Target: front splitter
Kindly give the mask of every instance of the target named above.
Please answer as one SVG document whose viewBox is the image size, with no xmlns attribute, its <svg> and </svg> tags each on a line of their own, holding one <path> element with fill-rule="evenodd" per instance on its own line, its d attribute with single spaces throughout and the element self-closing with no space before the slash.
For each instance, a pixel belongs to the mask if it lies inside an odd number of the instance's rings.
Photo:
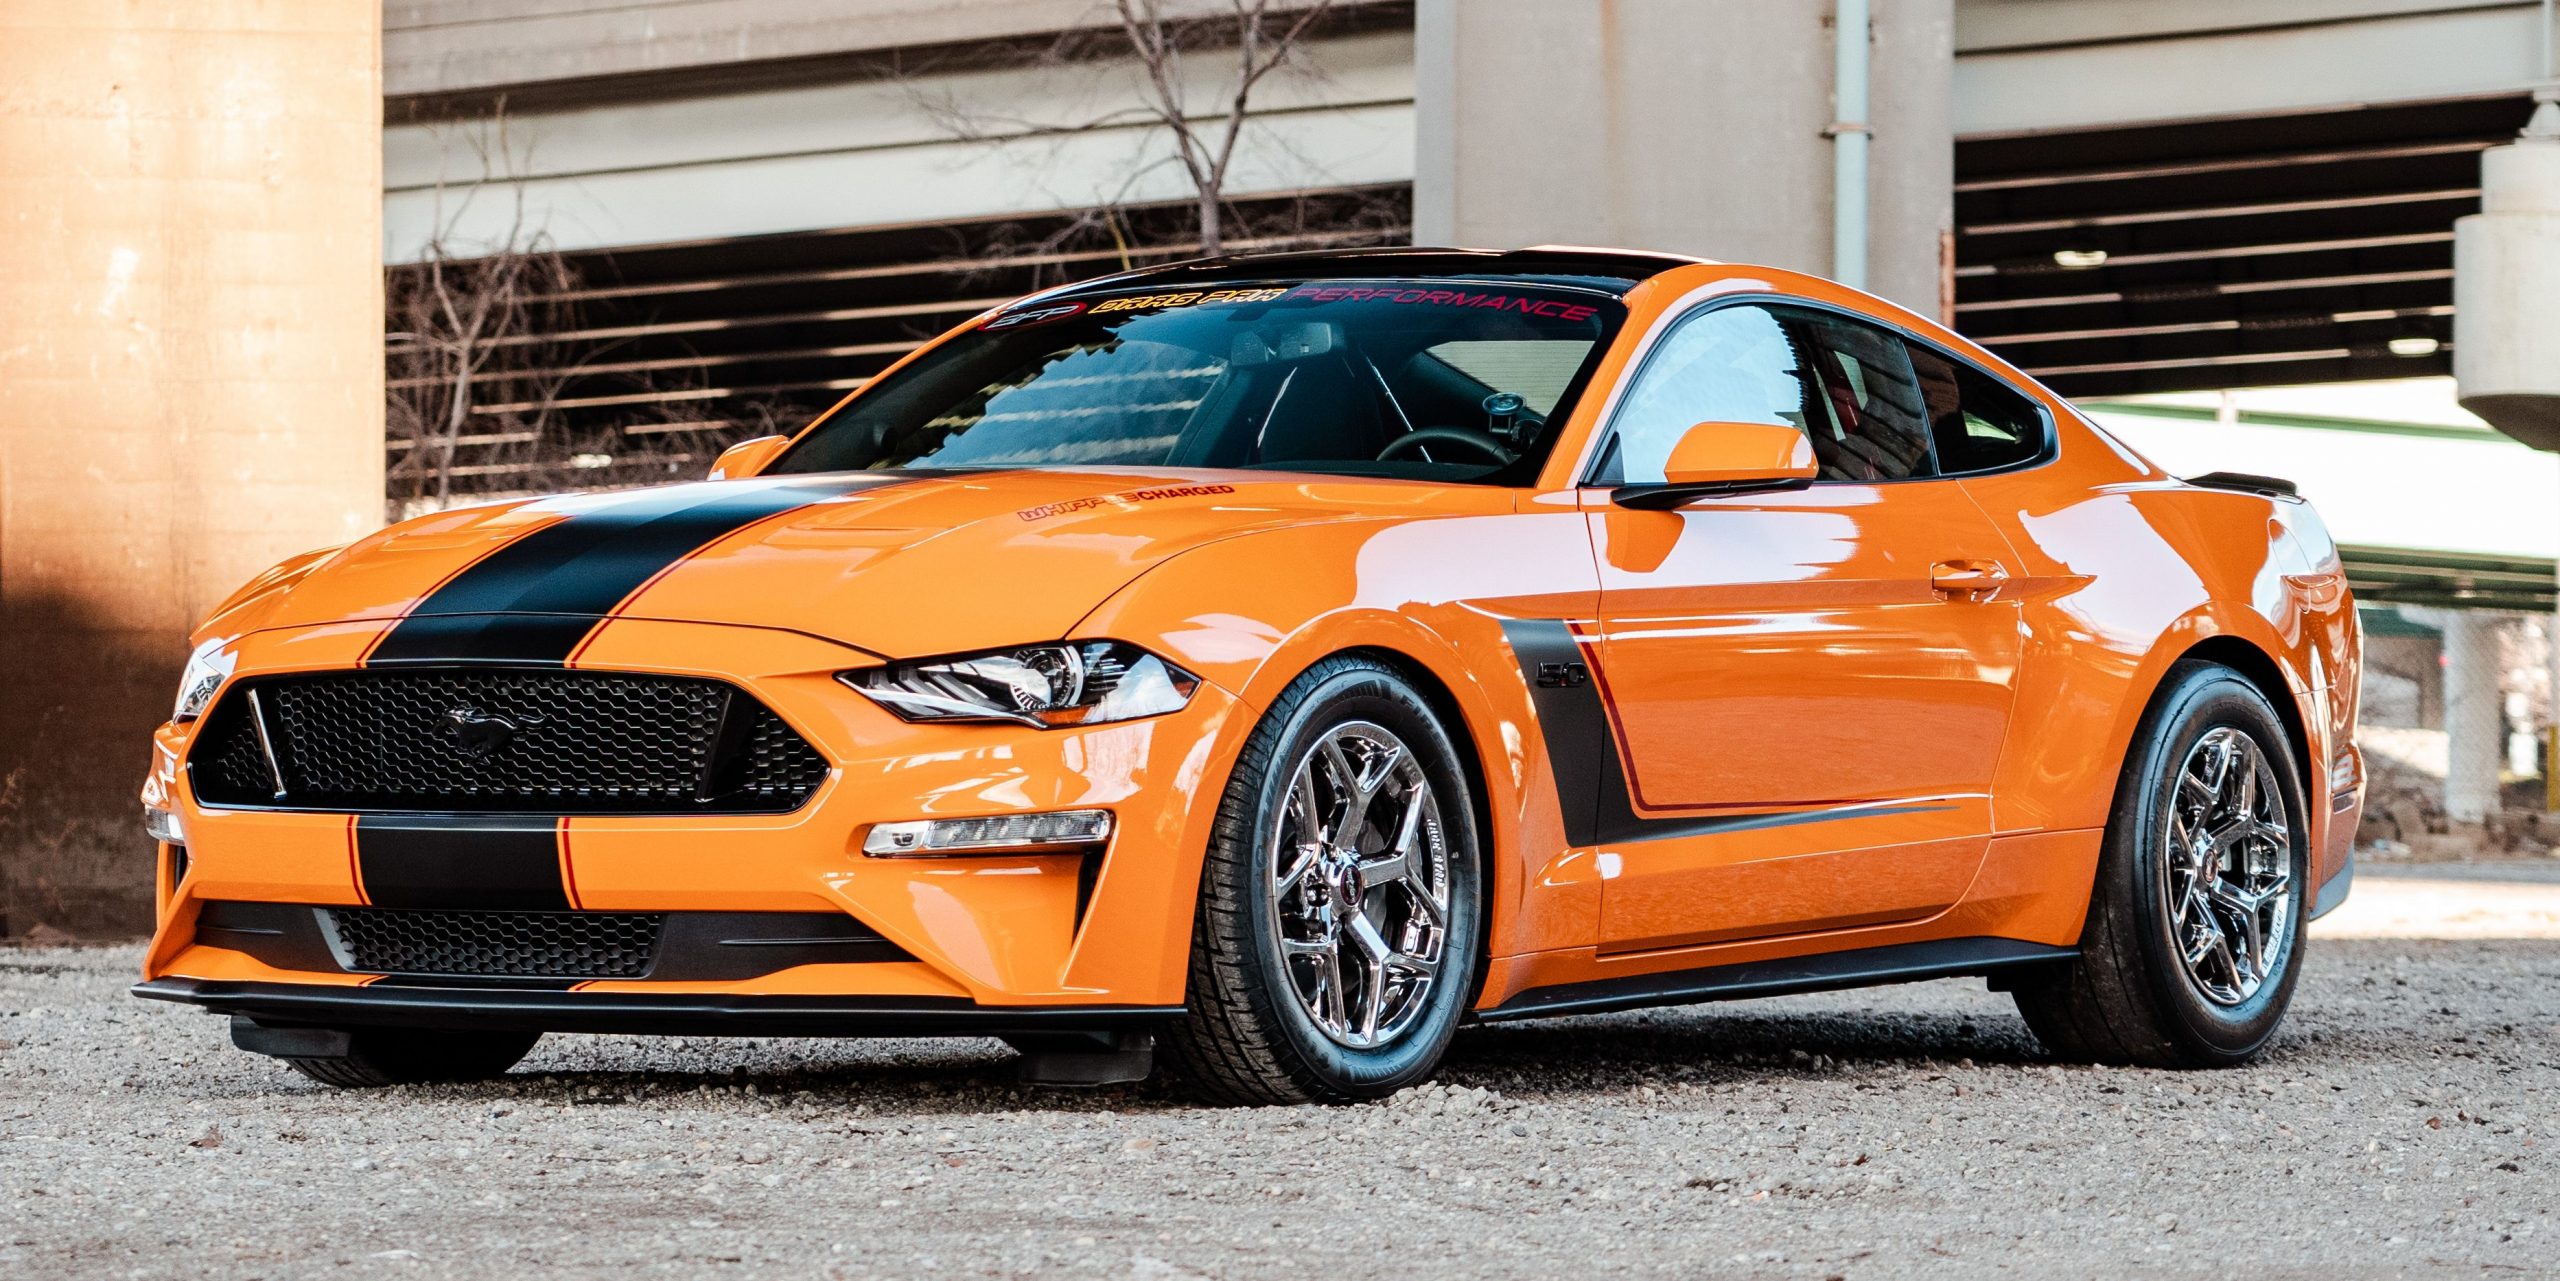
<svg viewBox="0 0 2560 1281">
<path fill-rule="evenodd" d="M 453 1029 L 497 1029 L 635 1035 L 856 1037 L 1002 1036 L 1018 1034 L 1148 1029 L 1183 1016 L 1181 1006 L 997 1007 L 938 997 L 739 996 L 375 985 L 348 987 L 171 978 L 143 982 L 130 989 L 134 996 L 187 1004 L 272 1024 L 332 1027 L 384 1026 Z"/>
</svg>

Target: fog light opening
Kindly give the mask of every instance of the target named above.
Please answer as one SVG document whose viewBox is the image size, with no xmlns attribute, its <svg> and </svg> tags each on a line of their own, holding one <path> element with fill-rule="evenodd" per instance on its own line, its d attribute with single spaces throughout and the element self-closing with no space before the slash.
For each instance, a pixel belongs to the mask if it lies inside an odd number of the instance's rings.
<svg viewBox="0 0 2560 1281">
<path fill-rule="evenodd" d="M 147 835 L 156 841 L 183 846 L 187 840 L 181 819 L 174 811 L 146 805 L 143 809 L 143 824 Z"/>
<path fill-rule="evenodd" d="M 873 824 L 865 834 L 862 851 L 873 858 L 930 857 L 987 853 L 1064 851 L 1098 846 L 1108 841 L 1113 825 L 1112 813 L 1106 810 L 1075 810 L 985 817 L 921 820 Z"/>
</svg>

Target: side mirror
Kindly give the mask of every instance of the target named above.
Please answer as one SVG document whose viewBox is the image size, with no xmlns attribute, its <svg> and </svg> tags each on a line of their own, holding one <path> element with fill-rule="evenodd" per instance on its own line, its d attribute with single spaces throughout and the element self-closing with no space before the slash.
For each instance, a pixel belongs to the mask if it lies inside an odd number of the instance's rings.
<svg viewBox="0 0 2560 1281">
<path fill-rule="evenodd" d="M 1670 510 L 1707 497 L 1730 494 L 1807 488 L 1818 476 L 1818 464 L 1808 435 L 1797 427 L 1757 423 L 1704 422 L 1690 428 L 1677 443 L 1665 465 L 1663 483 L 1623 485 L 1610 494 L 1617 505 L 1643 510 Z"/>
<path fill-rule="evenodd" d="M 756 475 L 779 454 L 791 438 L 783 435 L 767 435 L 742 441 L 727 448 L 716 459 L 707 478 L 712 480 L 741 479 Z"/>
</svg>

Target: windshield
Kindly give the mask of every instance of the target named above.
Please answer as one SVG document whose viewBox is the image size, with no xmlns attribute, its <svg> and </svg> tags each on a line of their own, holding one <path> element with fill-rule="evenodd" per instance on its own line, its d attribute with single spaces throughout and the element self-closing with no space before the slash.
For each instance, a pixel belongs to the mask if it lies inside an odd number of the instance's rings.
<svg viewBox="0 0 2560 1281">
<path fill-rule="evenodd" d="M 1029 301 L 999 312 L 861 394 L 818 423 L 767 474 L 899 468 L 1150 466 L 1263 469 L 1526 485 L 1624 311 L 1607 293 L 1501 282 L 1437 279 L 1260 282 Z"/>
</svg>

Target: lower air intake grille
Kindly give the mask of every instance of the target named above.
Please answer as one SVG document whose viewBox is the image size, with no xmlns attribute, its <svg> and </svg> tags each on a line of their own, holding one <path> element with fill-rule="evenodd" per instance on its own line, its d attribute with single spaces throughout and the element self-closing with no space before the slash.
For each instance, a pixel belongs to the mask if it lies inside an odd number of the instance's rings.
<svg viewBox="0 0 2560 1281">
<path fill-rule="evenodd" d="M 825 759 L 766 706 L 743 690 L 715 680 L 622 673 L 551 670 L 427 669 L 320 673 L 246 681 L 223 696 L 190 750 L 190 769 L 198 799 L 215 806 L 358 812 L 629 814 L 784 812 L 802 805 L 828 775 Z"/>
<path fill-rule="evenodd" d="M 639 979 L 649 974 L 659 944 L 664 917 L 651 913 L 520 912 L 363 909 L 329 909 L 322 916 L 348 970 L 369 973 L 510 978 Z"/>
</svg>

